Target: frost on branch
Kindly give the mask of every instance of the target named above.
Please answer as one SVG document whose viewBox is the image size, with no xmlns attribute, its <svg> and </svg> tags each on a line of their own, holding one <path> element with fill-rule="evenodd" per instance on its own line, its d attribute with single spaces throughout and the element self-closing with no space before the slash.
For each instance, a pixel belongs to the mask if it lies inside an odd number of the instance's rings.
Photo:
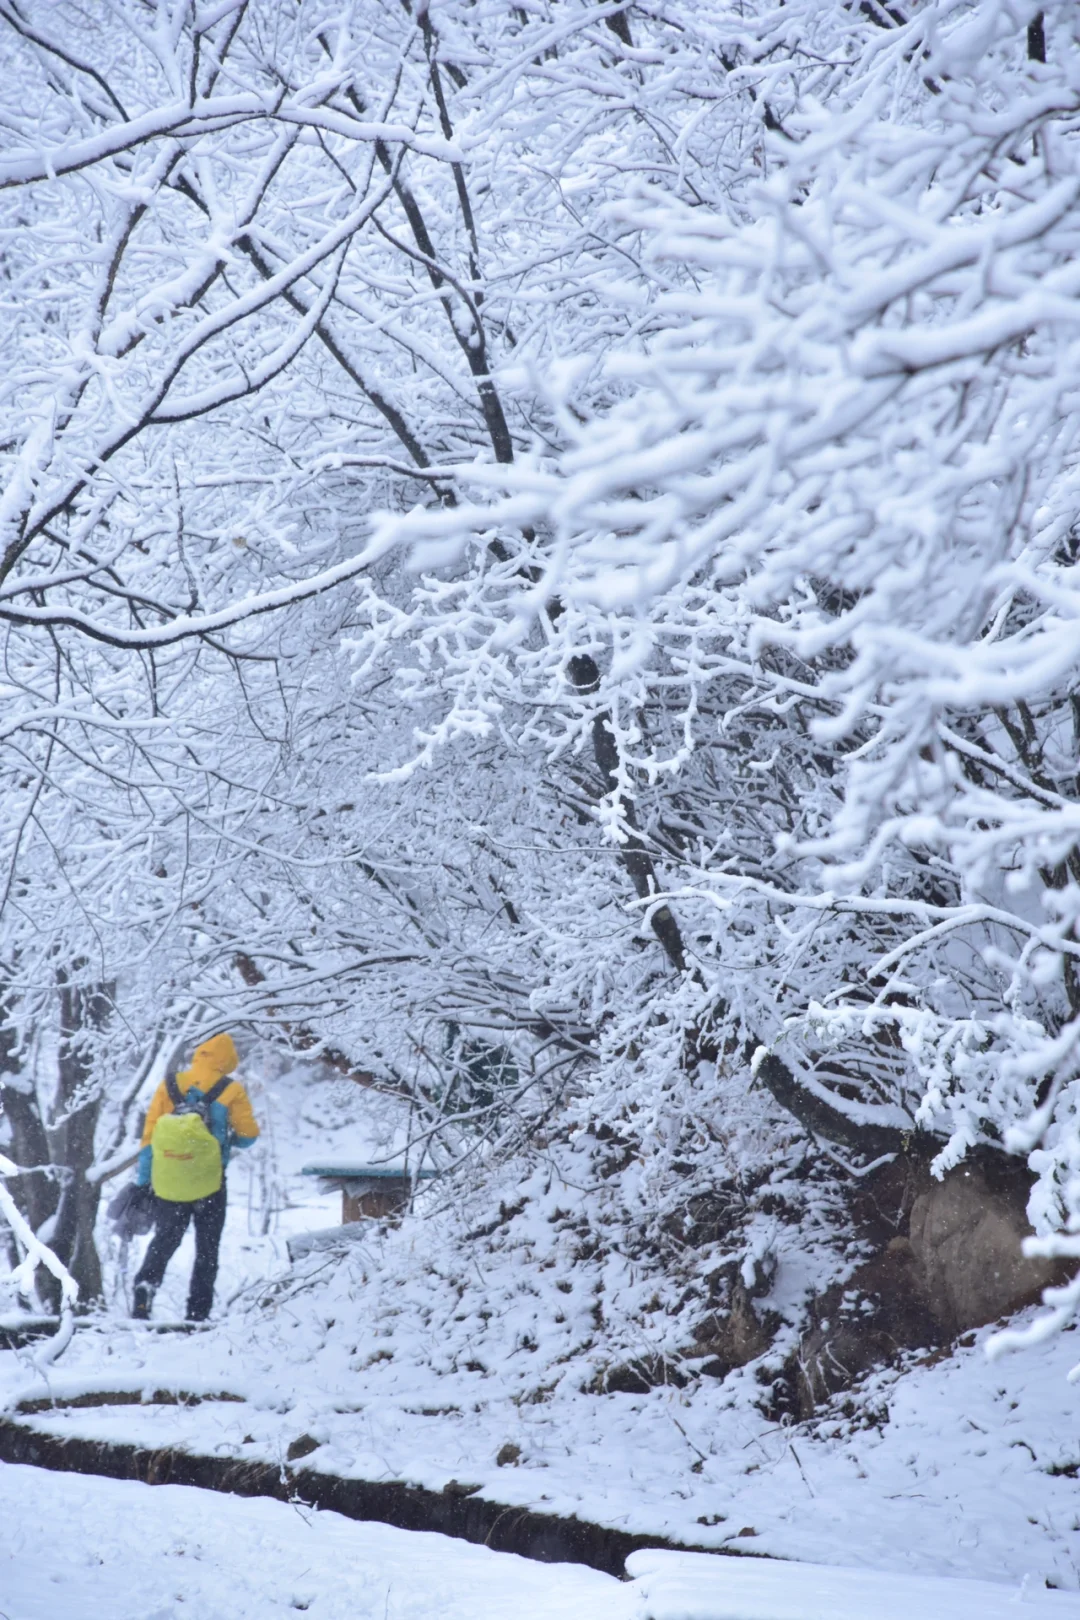
<svg viewBox="0 0 1080 1620">
<path fill-rule="evenodd" d="M 1030 51 L 1031 7 L 943 0 L 908 10 L 819 0 L 629 8 L 615 29 L 593 4 L 485 4 L 174 7 L 167 33 L 128 3 L 66 11 L 4 11 L 6 83 L 20 89 L 0 132 L 4 358 L 0 890 L 3 1003 L 37 1081 L 50 1070 L 64 993 L 102 998 L 110 1027 L 69 1032 L 74 1082 L 59 1110 L 13 1058 L 0 1076 L 28 1140 L 62 1128 L 72 1188 L 123 1149 L 150 1055 L 174 1028 L 212 1016 L 363 1072 L 415 1101 L 415 1150 L 464 1175 L 569 1139 L 613 1144 L 643 1224 L 658 1232 L 718 1185 L 752 1189 L 788 1150 L 838 1182 L 909 1141 L 943 1173 L 970 1151 L 1022 1146 L 1040 1180 L 1030 1209 L 1042 1242 L 1055 1243 L 1076 1215 L 1077 854 L 1077 45 L 1069 6 L 1044 8 L 1040 51 Z"/>
<path fill-rule="evenodd" d="M 835 29 L 834 69 L 805 70 L 755 182 L 707 205 L 645 182 L 606 212 L 611 228 L 639 250 L 637 325 L 604 359 L 611 399 L 584 410 L 578 369 L 553 384 L 566 442 L 501 469 L 461 469 L 474 503 L 435 517 L 386 518 L 379 544 L 459 546 L 463 569 L 451 599 L 425 583 L 415 598 L 412 633 L 431 653 L 452 719 L 483 663 L 542 712 L 532 725 L 554 754 L 578 746 L 603 712 L 623 764 L 599 820 L 618 839 L 647 824 L 661 886 L 692 948 L 684 981 L 663 1003 L 683 1030 L 725 1026 L 732 1059 L 745 1035 L 774 1047 L 842 1109 L 888 1107 L 940 1138 L 939 1172 L 977 1143 L 1025 1148 L 1040 1179 L 1030 1209 L 1044 1252 L 1068 1252 L 1079 1221 L 1080 859 L 1080 532 L 1077 528 L 1080 328 L 1080 57 L 1072 7 L 1044 9 L 1045 65 L 1029 52 L 1026 22 L 1011 5 L 943 0 L 856 36 L 842 35 L 848 7 L 813 8 L 819 39 Z M 568 702 L 563 671 L 586 650 L 602 675 L 591 701 Z M 465 549 L 467 534 L 499 532 L 505 563 Z M 458 652 L 450 664 L 434 650 L 451 633 Z M 655 1118 L 653 1098 L 639 1090 L 632 1106 Z"/>
<path fill-rule="evenodd" d="M 78 1284 L 49 1247 L 37 1237 L 26 1221 L 1 1178 L 19 1175 L 18 1167 L 0 1153 L 0 1213 L 11 1229 L 23 1256 L 10 1275 L 10 1280 L 21 1295 L 32 1295 L 34 1274 L 38 1266 L 44 1266 L 57 1280 L 61 1293 L 61 1323 L 58 1332 L 36 1359 L 36 1364 L 43 1367 L 57 1358 L 70 1341 L 73 1329 L 73 1310 L 79 1294 Z"/>
</svg>

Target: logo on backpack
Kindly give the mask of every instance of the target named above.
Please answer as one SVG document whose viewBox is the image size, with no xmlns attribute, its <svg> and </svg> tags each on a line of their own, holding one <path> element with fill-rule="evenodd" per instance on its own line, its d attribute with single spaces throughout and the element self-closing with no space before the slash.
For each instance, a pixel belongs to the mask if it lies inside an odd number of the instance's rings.
<svg viewBox="0 0 1080 1620">
<path fill-rule="evenodd" d="M 223 1180 L 221 1145 L 209 1127 L 211 1106 L 232 1082 L 232 1076 L 221 1077 L 205 1094 L 193 1087 L 186 1094 L 182 1093 L 174 1075 L 170 1073 L 164 1082 L 174 1111 L 158 1118 L 151 1139 L 152 1152 L 151 1183 L 157 1197 L 174 1202 L 193 1202 L 218 1192 Z"/>
</svg>

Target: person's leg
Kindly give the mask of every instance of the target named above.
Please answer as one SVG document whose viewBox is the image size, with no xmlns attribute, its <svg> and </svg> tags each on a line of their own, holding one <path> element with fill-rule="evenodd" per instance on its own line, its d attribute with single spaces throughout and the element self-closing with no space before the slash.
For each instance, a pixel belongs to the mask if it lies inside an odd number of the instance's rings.
<svg viewBox="0 0 1080 1620">
<path fill-rule="evenodd" d="M 162 1281 L 168 1264 L 181 1242 L 193 1209 L 190 1204 L 159 1199 L 156 1210 L 154 1234 L 133 1286 L 133 1316 L 137 1319 L 148 1319 L 154 1294 Z"/>
<path fill-rule="evenodd" d="M 193 1209 L 196 1251 L 188 1298 L 187 1319 L 193 1321 L 203 1321 L 209 1316 L 217 1273 L 220 1241 L 226 1213 L 226 1186 L 224 1182 L 218 1192 L 195 1202 Z"/>
</svg>

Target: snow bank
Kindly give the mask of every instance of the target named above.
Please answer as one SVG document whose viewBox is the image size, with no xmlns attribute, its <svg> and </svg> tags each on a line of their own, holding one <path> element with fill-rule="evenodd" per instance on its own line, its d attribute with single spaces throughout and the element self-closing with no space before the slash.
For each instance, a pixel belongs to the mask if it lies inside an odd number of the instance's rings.
<svg viewBox="0 0 1080 1620">
<path fill-rule="evenodd" d="M 658 1552 L 635 1553 L 628 1562 L 629 1585 L 580 1566 L 540 1564 L 432 1535 L 399 1530 L 263 1499 L 216 1496 L 182 1486 L 156 1487 L 0 1465 L 0 1595 L 6 1620 L 53 1620 L 72 1614 L 83 1620 L 264 1620 L 305 1612 L 311 1620 L 614 1620 L 913 1620 L 1039 1620 L 1080 1620 L 1080 1596 L 985 1583 Z"/>
<path fill-rule="evenodd" d="M 650 1551 L 633 1554 L 626 1565 L 633 1578 L 637 1617 L 653 1620 L 915 1620 L 1016 1620 L 1024 1614 L 1066 1620 L 1080 1612 L 1080 1599 L 1062 1594 L 996 1586 L 983 1582 L 880 1574 L 799 1564 L 777 1564 L 762 1560 L 727 1560 L 722 1569 L 703 1556 Z"/>
</svg>

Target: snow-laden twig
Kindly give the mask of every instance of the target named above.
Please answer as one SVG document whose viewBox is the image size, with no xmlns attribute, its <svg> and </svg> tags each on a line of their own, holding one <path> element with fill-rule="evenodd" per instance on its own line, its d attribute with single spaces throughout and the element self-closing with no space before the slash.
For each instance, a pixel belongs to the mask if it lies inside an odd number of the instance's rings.
<svg viewBox="0 0 1080 1620">
<path fill-rule="evenodd" d="M 34 1273 L 39 1265 L 45 1267 L 59 1283 L 61 1294 L 61 1319 L 58 1331 L 34 1357 L 35 1365 L 41 1370 L 56 1361 L 70 1343 L 74 1330 L 74 1309 L 79 1293 L 78 1284 L 50 1247 L 38 1238 L 22 1214 L 4 1183 L 3 1178 L 19 1175 L 19 1168 L 0 1153 L 0 1212 L 11 1227 L 22 1253 L 22 1259 L 10 1275 L 20 1294 L 29 1295 L 33 1288 Z"/>
</svg>

